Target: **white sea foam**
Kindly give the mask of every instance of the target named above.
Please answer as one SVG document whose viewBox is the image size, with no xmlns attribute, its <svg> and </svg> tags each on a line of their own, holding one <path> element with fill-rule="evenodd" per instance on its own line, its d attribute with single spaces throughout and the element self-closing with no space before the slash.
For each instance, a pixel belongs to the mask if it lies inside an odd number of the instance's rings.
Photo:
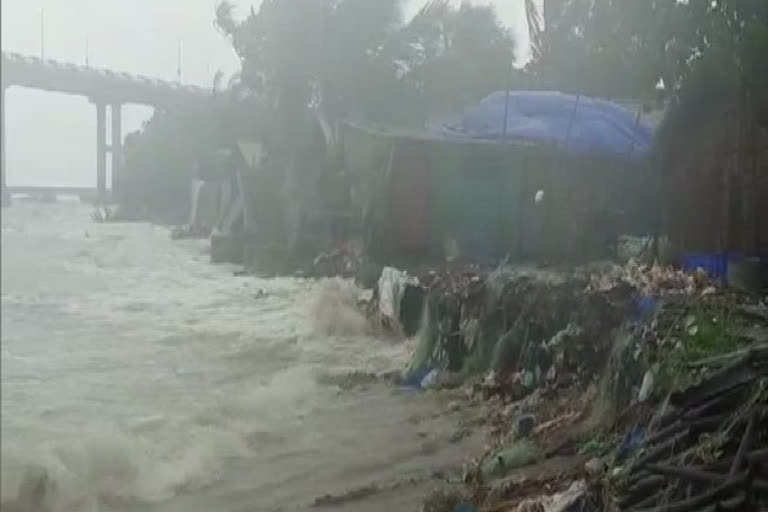
<svg viewBox="0 0 768 512">
<path fill-rule="evenodd" d="M 217 510 L 225 510 L 226 499 L 204 493 L 232 476 L 232 466 L 247 468 L 235 491 L 321 477 L 305 468 L 308 463 L 322 465 L 322 477 L 333 478 L 332 466 L 366 454 L 354 448 L 375 431 L 384 440 L 389 434 L 377 425 L 398 419 L 390 409 L 400 399 L 382 394 L 386 406 L 345 419 L 349 405 L 332 387 L 318 384 L 318 372 L 341 373 L 355 369 L 381 371 L 404 363 L 404 346 L 366 337 L 366 322 L 356 305 L 359 291 L 351 282 L 333 279 L 316 282 L 288 279 L 235 278 L 231 268 L 211 265 L 197 243 L 173 243 L 164 229 L 142 224 L 91 224 L 87 205 L 15 206 L 3 213 L 2 268 L 2 482 L 0 493 L 3 511 L 98 511 L 153 510 L 188 496 L 211 496 L 208 505 L 193 503 L 168 510 Z M 304 483 L 305 493 L 317 492 L 313 484 Z M 367 422 L 361 433 L 350 422 Z"/>
</svg>

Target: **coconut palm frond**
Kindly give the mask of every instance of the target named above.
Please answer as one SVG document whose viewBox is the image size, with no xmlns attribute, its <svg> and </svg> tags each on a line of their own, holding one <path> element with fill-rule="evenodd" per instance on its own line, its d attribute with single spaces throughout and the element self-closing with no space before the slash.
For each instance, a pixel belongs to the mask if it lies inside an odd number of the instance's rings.
<svg viewBox="0 0 768 512">
<path fill-rule="evenodd" d="M 217 70 L 213 78 L 212 91 L 214 95 L 221 91 L 221 85 L 224 75 L 223 71 Z"/>
<path fill-rule="evenodd" d="M 542 16 L 536 4 L 536 0 L 525 0 L 526 19 L 527 19 L 531 53 L 534 59 L 540 57 L 543 53 L 544 39 L 544 30 Z"/>
<path fill-rule="evenodd" d="M 216 6 L 214 24 L 217 29 L 226 36 L 232 36 L 237 27 L 237 23 L 234 18 L 235 5 L 229 0 L 223 0 Z"/>
</svg>

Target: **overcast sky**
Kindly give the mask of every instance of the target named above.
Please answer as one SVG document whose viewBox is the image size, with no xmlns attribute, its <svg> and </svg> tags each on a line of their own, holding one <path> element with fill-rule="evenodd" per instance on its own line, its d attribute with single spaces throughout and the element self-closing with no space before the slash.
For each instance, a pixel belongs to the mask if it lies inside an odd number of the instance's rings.
<svg viewBox="0 0 768 512">
<path fill-rule="evenodd" d="M 230 75 L 238 69 L 238 61 L 229 43 L 213 27 L 215 0 L 2 0 L 2 50 L 40 56 L 44 26 L 45 57 L 67 62 L 85 64 L 87 54 L 90 65 L 171 80 L 176 80 L 179 46 L 181 45 L 182 81 L 211 87 L 213 74 L 219 69 Z M 7 181 L 9 185 L 95 186 L 95 109 L 83 98 L 15 88 L 6 92 L 6 135 Z M 527 46 L 523 0 L 484 0 L 495 4 L 500 17 L 515 33 L 522 49 Z M 123 114 L 124 133 L 135 129 L 152 113 L 147 107 L 127 106 Z M 256 1 L 240 0 L 235 3 L 243 14 Z M 407 11 L 415 11 L 424 1 L 414 0 Z"/>
</svg>

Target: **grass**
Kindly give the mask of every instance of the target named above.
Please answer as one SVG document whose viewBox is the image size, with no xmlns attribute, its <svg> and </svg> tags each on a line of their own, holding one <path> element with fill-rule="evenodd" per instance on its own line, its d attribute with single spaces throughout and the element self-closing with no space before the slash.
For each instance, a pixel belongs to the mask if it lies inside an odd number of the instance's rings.
<svg viewBox="0 0 768 512">
<path fill-rule="evenodd" d="M 660 360 L 657 382 L 660 387 L 667 390 L 682 388 L 693 383 L 695 375 L 687 365 L 693 362 L 729 353 L 739 348 L 738 338 L 735 334 L 735 326 L 726 308 L 721 308 L 715 311 L 706 308 L 702 305 L 696 305 L 691 308 L 688 313 L 677 322 L 674 338 L 675 344 L 671 351 L 663 355 Z"/>
<path fill-rule="evenodd" d="M 702 311 L 698 311 L 687 316 L 685 320 L 681 357 L 684 362 L 690 362 L 727 353 L 735 349 L 737 342 L 736 338 L 732 333 L 728 316 L 725 312 L 719 315 L 712 315 Z"/>
</svg>

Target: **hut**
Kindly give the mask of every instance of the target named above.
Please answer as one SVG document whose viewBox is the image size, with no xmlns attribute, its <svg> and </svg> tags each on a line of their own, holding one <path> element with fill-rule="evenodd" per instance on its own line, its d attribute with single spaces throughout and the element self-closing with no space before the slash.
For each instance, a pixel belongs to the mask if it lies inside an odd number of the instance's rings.
<svg viewBox="0 0 768 512">
<path fill-rule="evenodd" d="M 558 106 L 549 111 L 571 109 L 548 125 L 543 119 L 532 136 L 530 124 L 514 125 L 514 114 L 531 121 L 533 114 L 519 107 L 533 95 L 519 96 L 518 109 L 504 108 L 509 118 L 503 138 L 488 129 L 487 114 L 468 112 L 466 119 L 484 127 L 480 136 L 456 132 L 472 123 L 435 128 L 422 132 L 374 128 L 343 122 L 339 128 L 344 170 L 355 175 L 353 196 L 355 207 L 362 220 L 367 254 L 378 261 L 405 265 L 445 258 L 463 258 L 475 261 L 495 260 L 506 255 L 519 260 L 575 261 L 606 256 L 619 233 L 649 230 L 644 214 L 652 188 L 641 186 L 648 181 L 647 146 L 637 148 L 638 159 L 622 158 L 632 152 L 631 146 L 616 154 L 600 150 L 574 151 L 574 147 L 562 144 L 563 132 L 576 132 L 584 122 L 594 124 L 586 101 L 553 92 L 535 96 L 546 107 L 553 101 L 569 100 L 567 107 Z M 499 103 L 489 106 L 484 102 L 478 107 L 497 116 Z M 589 145 L 589 134 L 577 134 Z M 561 131 L 549 138 L 548 128 Z M 498 102 L 498 96 L 489 98 L 487 102 Z M 579 118 L 579 103 L 585 114 Z"/>
</svg>

